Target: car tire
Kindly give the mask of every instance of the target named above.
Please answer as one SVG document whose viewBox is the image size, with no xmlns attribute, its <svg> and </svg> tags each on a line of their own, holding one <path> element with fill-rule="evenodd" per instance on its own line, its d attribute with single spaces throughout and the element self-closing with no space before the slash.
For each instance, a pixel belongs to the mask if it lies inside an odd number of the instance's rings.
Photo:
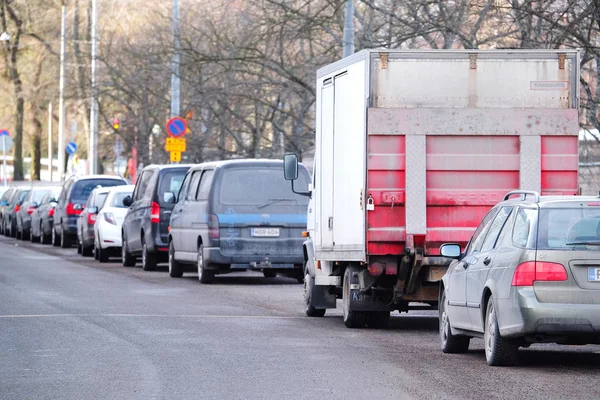
<svg viewBox="0 0 600 400">
<path fill-rule="evenodd" d="M 305 314 L 309 317 L 324 317 L 325 313 L 326 313 L 326 309 L 317 309 L 311 305 L 311 301 L 313 290 L 315 286 L 315 278 L 310 276 L 307 270 L 304 277 L 304 290 L 305 310 Z"/>
<path fill-rule="evenodd" d="M 18 240 L 23 240 L 23 236 L 22 232 L 20 232 L 17 228 L 16 231 L 15 238 Z"/>
<path fill-rule="evenodd" d="M 275 271 L 271 270 L 263 270 L 263 274 L 265 278 L 274 278 L 278 275 L 277 274 Z"/>
<path fill-rule="evenodd" d="M 61 242 L 61 238 L 60 235 L 58 235 L 56 231 L 56 227 L 52 227 L 52 245 L 55 247 L 59 247 Z"/>
<path fill-rule="evenodd" d="M 168 263 L 169 269 L 169 273 L 170 277 L 179 278 L 183 276 L 183 265 L 176 260 L 174 256 L 175 249 L 172 240 L 169 244 Z"/>
<path fill-rule="evenodd" d="M 94 246 L 84 246 L 82 243 L 81 250 L 81 255 L 84 257 L 92 257 L 94 252 Z"/>
<path fill-rule="evenodd" d="M 157 261 L 153 254 L 148 253 L 148 249 L 144 239 L 142 239 L 142 269 L 145 271 L 153 271 L 156 269 L 157 265 Z"/>
<path fill-rule="evenodd" d="M 68 236 L 68 235 L 63 233 L 63 235 L 61 235 L 60 242 L 60 247 L 64 249 L 67 248 L 71 248 L 72 246 L 71 240 Z"/>
<path fill-rule="evenodd" d="M 367 313 L 366 320 L 366 324 L 368 328 L 375 329 L 385 329 L 389 327 L 390 311 L 385 311 L 381 312 L 371 312 Z"/>
<path fill-rule="evenodd" d="M 215 277 L 215 273 L 211 270 L 207 270 L 205 267 L 205 262 L 203 252 L 203 245 L 201 244 L 198 249 L 197 254 L 197 263 L 198 278 L 201 284 L 209 284 L 213 282 Z"/>
<path fill-rule="evenodd" d="M 439 303 L 439 332 L 442 352 L 446 353 L 455 354 L 466 353 L 468 350 L 470 342 L 470 337 L 455 335 L 452 333 L 450 321 L 447 311 L 447 300 L 445 290 L 441 293 L 441 299 Z"/>
<path fill-rule="evenodd" d="M 493 297 L 490 297 L 488 301 L 486 315 L 484 336 L 484 340 L 486 359 L 490 366 L 511 366 L 517 364 L 518 360 L 518 346 L 515 341 L 505 338 L 500 335 Z"/>
<path fill-rule="evenodd" d="M 82 246 L 81 242 L 78 241 L 77 246 L 77 254 L 78 254 L 82 255 L 83 251 L 82 250 Z"/>
<path fill-rule="evenodd" d="M 47 244 L 51 244 L 52 242 L 52 235 L 47 235 L 44 233 L 42 224 L 40 222 L 40 242 L 45 245 Z"/>
<path fill-rule="evenodd" d="M 107 249 L 103 249 L 99 246 L 96 246 L 96 253 L 98 258 L 96 259 L 101 263 L 107 263 L 109 260 L 109 252 Z"/>
<path fill-rule="evenodd" d="M 121 250 L 122 264 L 125 267 L 134 267 L 136 263 L 136 258 L 129 252 L 127 242 L 125 235 L 123 235 L 122 238 L 122 246 Z"/>
<path fill-rule="evenodd" d="M 343 281 L 343 316 L 344 324 L 349 328 L 363 328 L 366 323 L 366 312 L 352 311 L 350 308 L 350 298 L 351 290 L 350 288 L 354 273 L 358 272 L 358 268 L 354 266 L 348 266 L 345 271 Z"/>
</svg>

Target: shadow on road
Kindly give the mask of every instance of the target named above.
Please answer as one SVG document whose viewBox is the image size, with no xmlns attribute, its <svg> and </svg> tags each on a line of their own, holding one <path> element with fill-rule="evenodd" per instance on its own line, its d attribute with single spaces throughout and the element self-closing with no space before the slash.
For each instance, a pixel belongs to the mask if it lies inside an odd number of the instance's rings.
<svg viewBox="0 0 600 400">
<path fill-rule="evenodd" d="M 519 360 L 518 367 L 553 370 L 558 368 L 565 369 L 587 371 L 600 371 L 600 346 L 565 346 L 563 351 L 551 351 L 533 347 L 529 349 L 521 349 L 518 354 Z M 483 348 L 469 351 L 470 354 L 479 358 L 485 363 L 485 356 Z"/>
<path fill-rule="evenodd" d="M 265 278 L 261 276 L 243 276 L 239 275 L 235 276 L 221 275 L 215 276 L 214 282 L 209 285 L 216 286 L 224 285 L 231 286 L 257 286 L 286 285 L 297 286 L 301 291 L 302 287 L 295 279 L 285 277 L 269 278 Z M 187 279 L 198 280 L 197 275 L 192 275 L 188 273 L 181 279 Z"/>
<path fill-rule="evenodd" d="M 420 331 L 437 332 L 438 328 L 438 316 L 413 316 L 404 314 L 399 316 L 391 316 L 388 330 Z"/>
</svg>

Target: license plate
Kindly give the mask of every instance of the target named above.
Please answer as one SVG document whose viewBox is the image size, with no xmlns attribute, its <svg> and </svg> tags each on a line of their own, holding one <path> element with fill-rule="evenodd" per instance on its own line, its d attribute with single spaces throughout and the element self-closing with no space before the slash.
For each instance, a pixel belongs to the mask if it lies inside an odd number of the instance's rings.
<svg viewBox="0 0 600 400">
<path fill-rule="evenodd" d="M 278 237 L 280 236 L 280 232 L 279 228 L 251 228 L 251 236 L 256 237 Z"/>
<path fill-rule="evenodd" d="M 600 282 L 600 268 L 596 267 L 591 267 L 589 268 L 588 269 L 588 281 L 591 282 Z"/>
</svg>

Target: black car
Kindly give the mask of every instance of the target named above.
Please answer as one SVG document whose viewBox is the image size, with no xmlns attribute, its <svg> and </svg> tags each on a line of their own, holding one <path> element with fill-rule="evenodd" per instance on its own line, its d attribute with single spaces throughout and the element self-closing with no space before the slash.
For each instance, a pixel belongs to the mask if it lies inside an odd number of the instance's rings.
<svg viewBox="0 0 600 400">
<path fill-rule="evenodd" d="M 9 201 L 16 189 L 15 187 L 10 187 L 6 190 L 5 190 L 0 199 L 0 234 L 4 234 L 4 210 L 8 207 Z"/>
<path fill-rule="evenodd" d="M 123 203 L 129 208 L 123 224 L 122 243 L 122 262 L 124 266 L 135 266 L 137 255 L 142 257 L 142 266 L 144 270 L 153 270 L 158 262 L 166 262 L 168 257 L 168 233 L 170 217 L 174 204 L 164 201 L 164 193 L 178 193 L 185 176 L 191 165 L 151 165 L 144 168 L 137 179 L 134 191 L 131 197 L 125 198 Z"/>
<path fill-rule="evenodd" d="M 49 193 L 43 197 L 38 206 L 31 215 L 31 228 L 30 241 L 35 242 L 39 241 L 43 244 L 51 244 L 53 224 L 54 210 L 57 203 L 56 203 L 62 189 L 59 185 L 58 187 L 53 187 Z"/>
<path fill-rule="evenodd" d="M 52 235 L 52 245 L 64 248 L 69 248 L 77 238 L 77 221 L 87 202 L 89 196 L 93 190 L 98 187 L 109 187 L 123 185 L 127 184 L 124 178 L 106 175 L 90 175 L 88 176 L 74 176 L 68 179 L 64 184 L 55 208 Z"/>
<path fill-rule="evenodd" d="M 39 206 L 40 202 L 47 194 L 51 193 L 51 187 L 44 186 L 46 187 L 33 187 L 27 195 L 20 206 L 20 210 L 16 213 L 17 237 L 22 240 L 27 240 L 30 238 L 31 228 L 31 216 Z"/>
<path fill-rule="evenodd" d="M 17 237 L 17 215 L 25 198 L 28 194 L 32 188 L 29 186 L 21 186 L 16 188 L 16 189 L 11 196 L 6 207 L 4 208 L 2 217 L 4 234 L 6 236 L 13 237 Z"/>
</svg>

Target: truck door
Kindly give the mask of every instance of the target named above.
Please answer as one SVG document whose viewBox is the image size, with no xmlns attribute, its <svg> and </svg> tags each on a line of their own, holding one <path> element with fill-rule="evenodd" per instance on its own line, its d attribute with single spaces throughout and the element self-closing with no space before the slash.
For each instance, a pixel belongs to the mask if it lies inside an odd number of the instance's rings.
<svg viewBox="0 0 600 400">
<path fill-rule="evenodd" d="M 334 90 L 333 79 L 329 78 L 323 82 L 322 90 L 320 139 L 321 145 L 319 170 L 321 171 L 320 178 L 316 181 L 319 186 L 320 215 L 317 216 L 319 225 L 317 231 L 321 234 L 318 243 L 323 249 L 333 249 L 333 223 L 334 183 L 333 181 L 334 173 Z"/>
</svg>

